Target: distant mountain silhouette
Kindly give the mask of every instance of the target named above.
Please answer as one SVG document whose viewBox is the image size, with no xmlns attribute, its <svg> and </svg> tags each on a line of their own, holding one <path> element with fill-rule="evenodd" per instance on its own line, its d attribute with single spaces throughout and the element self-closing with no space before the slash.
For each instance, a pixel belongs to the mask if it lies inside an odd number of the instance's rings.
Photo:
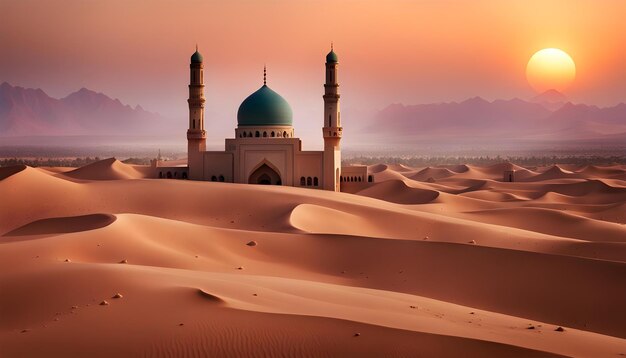
<svg viewBox="0 0 626 358">
<path fill-rule="evenodd" d="M 550 89 L 532 98 L 530 102 L 539 103 L 545 107 L 551 110 L 556 110 L 563 106 L 564 104 L 568 102 L 568 98 L 565 95 L 558 91 L 553 89 Z"/>
<path fill-rule="evenodd" d="M 385 138 L 393 137 L 406 143 L 416 140 L 430 140 L 462 138 L 476 141 L 509 140 L 548 140 L 552 141 L 611 138 L 626 138 L 626 104 L 622 103 L 613 107 L 605 108 L 568 102 L 559 105 L 557 109 L 551 105 L 546 105 L 547 100 L 559 100 L 565 97 L 556 91 L 549 91 L 528 102 L 520 99 L 487 101 L 479 97 L 472 98 L 459 103 L 453 102 L 447 103 L 414 105 L 392 104 L 377 113 L 364 129 L 362 134 L 378 134 Z"/>
<path fill-rule="evenodd" d="M 532 98 L 531 101 L 537 103 L 545 103 L 543 102 L 552 103 L 564 103 L 568 101 L 568 99 L 565 95 L 558 91 L 553 89 L 550 89 Z"/>
<path fill-rule="evenodd" d="M 149 112 L 138 106 L 134 108 L 123 104 L 117 99 L 112 99 L 106 95 L 83 88 L 61 99 L 52 98 L 40 89 L 28 89 L 11 85 L 5 82 L 0 85 L 0 136 L 72 135 L 131 135 L 153 134 L 164 120 L 157 114 Z"/>
</svg>

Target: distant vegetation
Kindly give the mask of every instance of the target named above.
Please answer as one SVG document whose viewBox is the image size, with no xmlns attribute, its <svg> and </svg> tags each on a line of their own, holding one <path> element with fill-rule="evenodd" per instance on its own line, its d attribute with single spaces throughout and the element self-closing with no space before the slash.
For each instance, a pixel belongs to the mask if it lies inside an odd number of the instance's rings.
<svg viewBox="0 0 626 358">
<path fill-rule="evenodd" d="M 366 165 L 383 164 L 400 164 L 412 167 L 417 167 L 466 164 L 484 166 L 500 163 L 507 161 L 525 167 L 547 166 L 555 164 L 596 165 L 603 165 L 626 164 L 626 156 L 565 156 L 561 157 L 555 156 L 506 157 L 496 156 L 438 156 L 428 157 L 422 156 L 418 157 L 404 156 L 355 156 L 342 161 L 343 165 L 362 164 Z M 0 159 L 0 167 L 22 164 L 34 167 L 80 167 L 104 159 L 99 157 L 88 157 L 74 158 L 8 158 Z M 127 164 L 144 165 L 150 165 L 150 157 L 132 157 L 121 161 Z"/>
<path fill-rule="evenodd" d="M 81 158 L 10 158 L 0 159 L 0 167 L 3 167 L 21 164 L 33 167 L 80 167 L 95 162 L 99 161 L 103 158 L 97 157 L 85 157 Z M 150 163 L 150 158 L 128 158 L 122 162 L 129 164 L 142 164 L 146 165 Z"/>
<path fill-rule="evenodd" d="M 522 166 L 526 167 L 547 166 L 555 164 L 598 165 L 626 164 L 626 156 L 563 156 L 565 157 L 552 156 L 536 157 L 538 156 L 522 157 L 481 156 L 477 157 L 456 156 L 416 157 L 404 156 L 400 157 L 388 156 L 356 156 L 342 161 L 344 165 L 358 164 L 371 165 L 383 163 L 384 164 L 401 164 L 410 167 L 419 167 L 445 165 L 453 165 L 466 164 L 484 166 L 500 163 L 507 161 Z"/>
</svg>

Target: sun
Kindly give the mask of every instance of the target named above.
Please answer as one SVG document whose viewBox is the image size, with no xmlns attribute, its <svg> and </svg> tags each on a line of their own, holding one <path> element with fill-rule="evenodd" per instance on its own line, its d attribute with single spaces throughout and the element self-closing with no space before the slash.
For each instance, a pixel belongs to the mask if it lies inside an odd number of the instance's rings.
<svg viewBox="0 0 626 358">
<path fill-rule="evenodd" d="M 534 90 L 540 93 L 553 89 L 562 92 L 566 90 L 571 85 L 575 78 L 576 74 L 576 67 L 572 58 L 565 51 L 555 48 L 546 48 L 535 53 L 528 62 L 526 69 L 527 80 Z"/>
</svg>

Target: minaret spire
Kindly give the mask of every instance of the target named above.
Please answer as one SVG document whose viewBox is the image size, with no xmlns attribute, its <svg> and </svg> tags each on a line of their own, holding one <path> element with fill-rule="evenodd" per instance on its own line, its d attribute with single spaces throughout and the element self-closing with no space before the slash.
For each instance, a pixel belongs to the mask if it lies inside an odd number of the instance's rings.
<svg viewBox="0 0 626 358">
<path fill-rule="evenodd" d="M 340 157 L 341 153 L 340 143 L 342 136 L 342 131 L 340 115 L 339 90 L 339 85 L 337 77 L 338 65 L 338 59 L 337 55 L 334 51 L 334 45 L 331 41 L 331 50 L 326 56 L 326 61 L 325 65 L 326 71 L 323 100 L 324 100 L 323 136 L 324 140 L 323 173 L 324 173 L 323 186 L 324 190 L 340 191 L 341 163 Z"/>
<path fill-rule="evenodd" d="M 264 85 L 266 85 L 266 76 L 267 78 L 266 71 L 266 65 L 264 64 L 263 80 Z"/>
<path fill-rule="evenodd" d="M 190 63 L 189 90 L 188 104 L 189 110 L 189 114 L 187 134 L 188 146 L 188 179 L 201 180 L 204 174 L 204 159 L 203 154 L 206 150 L 206 133 L 204 125 L 205 104 L 203 70 L 203 59 L 198 50 L 198 45 L 196 42 L 196 51 L 191 57 Z"/>
</svg>

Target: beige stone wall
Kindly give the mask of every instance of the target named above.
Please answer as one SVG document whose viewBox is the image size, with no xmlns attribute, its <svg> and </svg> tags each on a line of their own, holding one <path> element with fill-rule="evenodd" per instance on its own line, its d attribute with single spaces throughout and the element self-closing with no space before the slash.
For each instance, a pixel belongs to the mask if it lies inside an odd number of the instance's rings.
<svg viewBox="0 0 626 358">
<path fill-rule="evenodd" d="M 322 189 L 323 185 L 323 151 L 303 151 L 296 154 L 294 186 L 311 188 Z"/>
<path fill-rule="evenodd" d="M 342 167 L 340 181 L 343 183 L 367 183 L 369 178 L 368 169 L 367 171 L 367 166 L 363 165 L 354 165 L 352 166 L 346 166 Z"/>
<path fill-rule="evenodd" d="M 233 167 L 233 153 L 216 151 L 208 151 L 203 153 L 203 179 L 207 181 L 234 182 Z"/>
<path fill-rule="evenodd" d="M 161 179 L 188 179 L 188 167 L 184 166 L 174 166 L 172 167 L 155 167 L 154 177 Z"/>
</svg>

